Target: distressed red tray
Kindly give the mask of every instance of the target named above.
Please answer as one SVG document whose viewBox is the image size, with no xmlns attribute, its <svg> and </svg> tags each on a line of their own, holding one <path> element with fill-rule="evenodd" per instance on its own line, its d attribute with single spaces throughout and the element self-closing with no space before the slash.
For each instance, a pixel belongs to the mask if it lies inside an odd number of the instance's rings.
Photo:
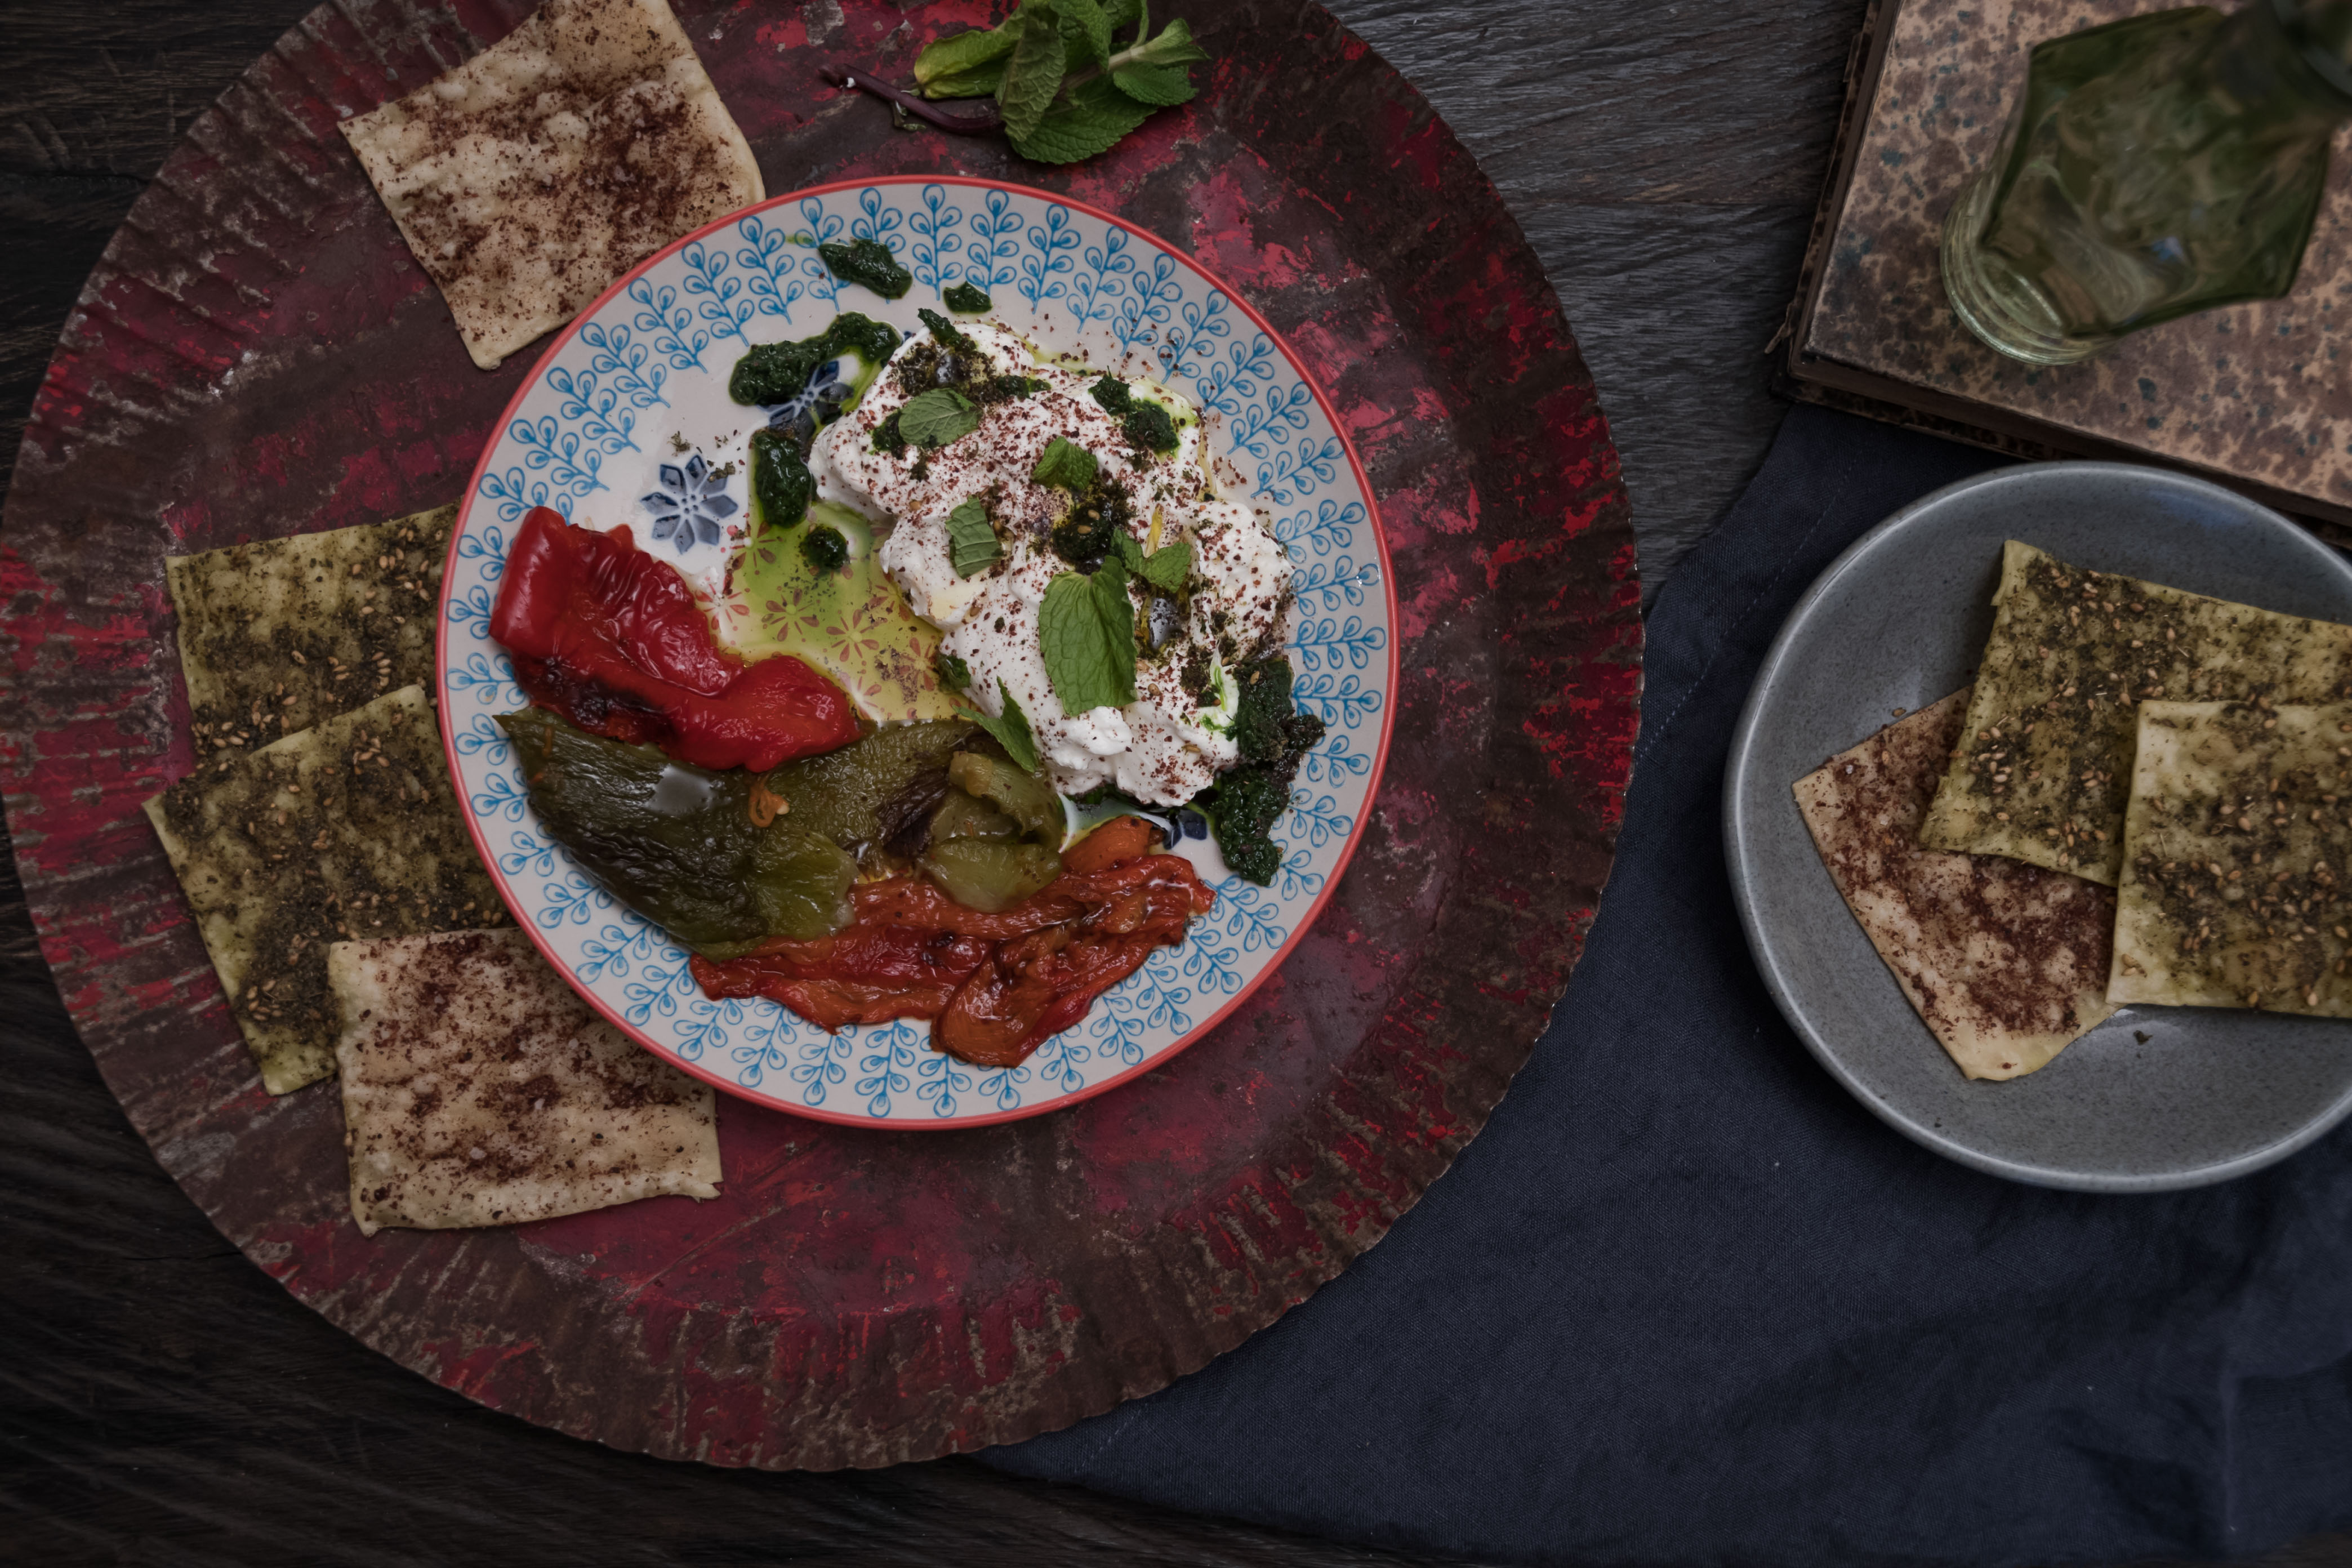
<svg viewBox="0 0 2352 1568">
<path fill-rule="evenodd" d="M 670 1198 L 503 1231 L 359 1235 L 346 1213 L 339 1101 L 325 1086 L 274 1101 L 262 1093 L 139 802 L 191 767 L 162 562 L 165 554 L 395 515 L 452 500 L 533 353 L 480 374 L 335 130 L 339 119 L 407 90 L 506 32 L 528 5 L 346 0 L 314 12 L 196 123 L 110 244 L 69 321 L 34 413 L 0 532 L 5 806 L 45 953 L 100 1070 L 164 1166 L 232 1240 L 301 1300 L 383 1353 L 483 1403 L 563 1431 L 665 1457 L 779 1468 L 885 1465 L 1024 1438 L 1159 1388 L 1265 1326 L 1374 1243 L 1484 1124 L 1564 989 L 1608 870 L 1636 726 L 1641 632 L 1628 507 L 1591 384 L 1537 260 L 1474 163 L 1414 91 L 1317 5 L 1186 1 L 1214 59 L 1202 97 L 1076 171 L 1018 164 L 997 142 L 893 132 L 885 107 L 823 86 L 824 61 L 903 73 L 919 41 L 1001 6 L 677 3 L 774 190 L 866 174 L 952 171 L 1034 183 L 1116 212 L 1195 254 L 1272 320 L 1332 395 L 1377 490 L 1403 616 L 1394 742 L 1359 855 L 1295 954 L 1235 1015 L 1167 1067 L 1068 1111 L 1003 1127 L 917 1137 L 824 1126 L 722 1100 L 726 1196 L 705 1205 Z"/>
</svg>

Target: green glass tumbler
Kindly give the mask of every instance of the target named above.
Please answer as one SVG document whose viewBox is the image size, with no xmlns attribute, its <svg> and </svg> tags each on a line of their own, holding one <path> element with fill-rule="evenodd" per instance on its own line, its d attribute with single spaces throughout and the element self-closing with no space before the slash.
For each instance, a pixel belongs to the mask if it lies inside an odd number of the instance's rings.
<svg viewBox="0 0 2352 1568">
<path fill-rule="evenodd" d="M 2079 362 L 2130 332 L 2216 306 L 2284 295 L 2293 285 L 2324 191 L 2332 131 L 2352 113 L 2352 77 L 2345 47 L 2352 38 L 2352 0 L 2259 0 L 2233 15 L 2201 6 L 2151 13 L 2044 42 L 2032 49 L 2025 89 L 1993 160 L 1956 198 L 1941 234 L 1942 275 L 1952 308 L 1974 333 L 2000 353 L 2038 365 Z"/>
</svg>

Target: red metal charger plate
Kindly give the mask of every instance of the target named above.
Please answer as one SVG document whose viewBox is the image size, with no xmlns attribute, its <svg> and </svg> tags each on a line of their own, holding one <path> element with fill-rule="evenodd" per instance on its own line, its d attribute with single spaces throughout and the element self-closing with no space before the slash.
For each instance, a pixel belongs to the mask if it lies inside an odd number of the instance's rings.
<svg viewBox="0 0 2352 1568">
<path fill-rule="evenodd" d="M 904 71 L 920 39 L 989 16 L 977 7 L 677 5 L 773 189 L 884 173 L 970 173 L 1035 184 L 1111 211 L 1191 250 L 1266 315 L 1334 399 L 1380 500 L 1402 616 L 1395 742 L 1360 849 L 1322 914 L 1271 983 L 1174 1063 L 1063 1113 L 919 1140 L 803 1122 L 730 1101 L 720 1111 L 727 1195 L 705 1205 L 672 1198 L 502 1231 L 359 1235 L 347 1215 L 337 1097 L 322 1087 L 273 1101 L 261 1091 L 139 802 L 191 767 L 162 560 L 169 553 L 394 515 L 453 499 L 530 359 L 478 373 L 334 127 L 500 37 L 529 6 L 378 0 L 321 7 L 198 121 L 110 245 L 73 313 L 35 412 L 0 533 L 6 664 L 0 761 L 20 869 L 60 990 L 109 1083 L 163 1163 L 232 1240 L 303 1300 L 394 1360 L 524 1419 L 658 1456 L 780 1468 L 886 1464 L 1020 1439 L 1160 1387 L 1265 1326 L 1378 1239 L 1485 1122 L 1565 987 L 1608 870 L 1636 725 L 1641 631 L 1628 511 L 1591 384 L 1535 258 L 1473 163 L 1415 93 L 1318 6 L 1193 2 L 1187 9 L 1211 54 L 1201 97 L 1076 170 L 1019 165 L 997 142 L 894 132 L 882 106 L 822 86 L 821 62 Z"/>
</svg>

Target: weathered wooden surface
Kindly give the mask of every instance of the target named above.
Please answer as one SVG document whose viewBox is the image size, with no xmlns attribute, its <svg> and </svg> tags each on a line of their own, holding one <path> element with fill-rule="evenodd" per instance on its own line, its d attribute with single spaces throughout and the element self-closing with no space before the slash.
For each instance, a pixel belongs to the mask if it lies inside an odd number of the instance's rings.
<svg viewBox="0 0 2352 1568">
<path fill-rule="evenodd" d="M 738 1474 L 619 1455 L 500 1417 L 370 1354 L 239 1258 L 156 1165 L 97 1077 L 37 957 L 12 869 L 0 869 L 0 1050 L 12 1091 L 0 1099 L 0 1228 L 12 1256 L 0 1291 L 10 1331 L 0 1370 L 0 1537 L 27 1560 L 171 1562 L 732 1561 L 1368 1564 L 1405 1560 L 1015 1481 L 961 1460 L 839 1476 Z M 1838 101 L 1838 69 L 1861 0 L 1720 0 L 1720 4 L 1418 6 L 1343 0 L 1334 8 L 1422 89 L 1486 165 L 1535 244 L 1577 327 L 1624 455 L 1649 589 L 1746 481 L 1776 423 L 1761 356 L 1793 277 Z M 67 307 L 122 214 L 196 113 L 309 5 L 310 0 L 112 0 L 105 6 L 0 4 L 0 464 L 6 464 Z"/>
</svg>

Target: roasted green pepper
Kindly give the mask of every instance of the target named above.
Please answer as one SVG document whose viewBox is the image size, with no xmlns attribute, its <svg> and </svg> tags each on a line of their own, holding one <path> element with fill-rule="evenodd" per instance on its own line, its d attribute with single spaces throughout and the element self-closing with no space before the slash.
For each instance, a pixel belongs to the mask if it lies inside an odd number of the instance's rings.
<svg viewBox="0 0 2352 1568">
<path fill-rule="evenodd" d="M 654 747 L 615 742 L 581 731 L 550 711 L 534 708 L 498 719 L 516 747 L 532 804 L 545 829 L 621 900 L 706 958 L 737 957 L 772 936 L 811 941 L 842 928 L 853 916 L 847 895 L 856 864 L 843 848 L 778 810 L 757 775 L 740 770 L 714 772 L 673 762 Z"/>
<path fill-rule="evenodd" d="M 974 838 L 1009 840 L 1021 837 L 1021 826 L 1013 817 L 959 788 L 950 788 L 932 818 L 929 827 L 929 841 L 934 844 L 959 838 Z"/>
<path fill-rule="evenodd" d="M 935 840 L 921 860 L 922 871 L 956 902 L 982 912 L 998 912 L 1044 888 L 1061 875 L 1061 860 L 1054 851 L 1036 843 L 1002 838 L 966 837 Z"/>
<path fill-rule="evenodd" d="M 1017 821 L 1022 834 L 1058 851 L 1066 832 L 1066 816 L 1061 798 L 1045 781 L 1000 758 L 968 750 L 956 754 L 948 765 L 948 780 L 958 788 L 975 797 L 992 802 Z"/>
<path fill-rule="evenodd" d="M 929 815 L 945 794 L 950 756 L 976 731 L 966 721 L 947 720 L 887 727 L 839 751 L 792 762 L 766 775 L 765 788 L 782 802 L 794 826 L 822 836 L 862 858 Z"/>
</svg>

